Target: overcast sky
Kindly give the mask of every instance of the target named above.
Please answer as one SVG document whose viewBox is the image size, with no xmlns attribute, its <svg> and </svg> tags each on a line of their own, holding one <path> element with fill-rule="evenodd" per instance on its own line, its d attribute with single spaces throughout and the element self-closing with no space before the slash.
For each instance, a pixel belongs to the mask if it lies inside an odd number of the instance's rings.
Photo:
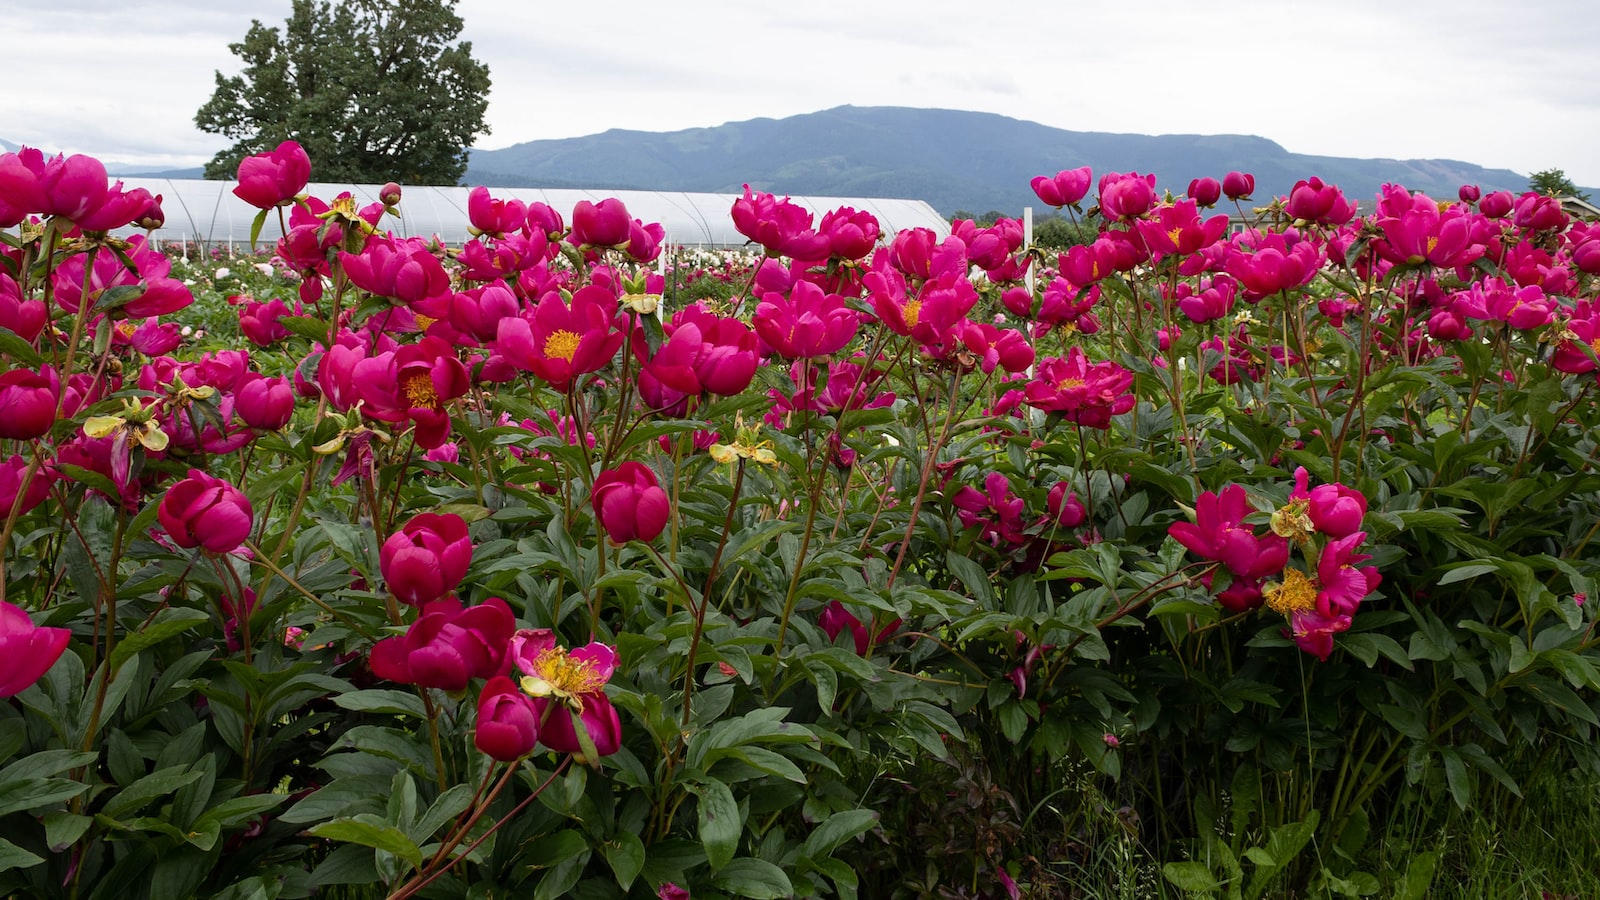
<svg viewBox="0 0 1600 900">
<path fill-rule="evenodd" d="M 490 134 L 476 143 L 483 148 L 625 128 L 655 132 L 811 112 L 844 104 L 938 107 L 992 112 L 1074 130 L 1147 133 L 1246 133 L 1270 138 L 1293 152 L 1354 157 L 1449 158 L 1526 173 L 1556 166 L 1584 186 L 1600 186 L 1600 22 L 1593 0 L 1229 0 L 950 2 L 607 0 L 576 2 L 461 0 L 457 7 L 476 56 L 491 67 Z M 290 0 L 58 0 L 52 4 L 0 0 L 7 25 L 5 87 L 0 92 L 0 140 L 154 167 L 198 165 L 228 142 L 195 130 L 192 116 L 213 90 L 215 70 L 234 75 L 242 67 L 227 49 L 255 19 L 281 26 Z"/>
</svg>

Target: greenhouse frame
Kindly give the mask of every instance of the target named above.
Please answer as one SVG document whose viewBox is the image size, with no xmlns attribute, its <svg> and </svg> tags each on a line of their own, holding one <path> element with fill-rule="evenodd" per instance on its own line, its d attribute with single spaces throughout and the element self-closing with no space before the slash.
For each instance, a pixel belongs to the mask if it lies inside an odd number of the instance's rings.
<svg viewBox="0 0 1600 900">
<path fill-rule="evenodd" d="M 494 199 L 546 203 L 570 221 L 573 208 L 581 199 L 596 202 L 612 196 L 621 200 L 635 219 L 662 224 L 668 245 L 697 248 L 730 248 L 745 245 L 746 237 L 735 230 L 729 211 L 740 194 L 623 190 L 489 188 Z M 259 211 L 232 194 L 233 181 L 134 177 L 122 178 L 124 189 L 141 187 L 161 196 L 166 223 L 150 235 L 155 241 L 249 248 L 251 226 Z M 458 245 L 470 239 L 467 205 L 469 187 L 404 186 L 399 218 L 387 217 L 381 226 L 399 236 L 436 237 L 446 245 Z M 949 222 L 923 200 L 794 196 L 789 198 L 810 210 L 817 218 L 843 205 L 875 215 L 885 236 L 907 228 L 930 228 L 942 237 L 950 232 Z M 327 201 L 349 191 L 361 206 L 377 202 L 380 185 L 311 183 L 305 192 Z M 270 215 L 260 239 L 272 240 L 280 235 L 276 219 Z"/>
</svg>

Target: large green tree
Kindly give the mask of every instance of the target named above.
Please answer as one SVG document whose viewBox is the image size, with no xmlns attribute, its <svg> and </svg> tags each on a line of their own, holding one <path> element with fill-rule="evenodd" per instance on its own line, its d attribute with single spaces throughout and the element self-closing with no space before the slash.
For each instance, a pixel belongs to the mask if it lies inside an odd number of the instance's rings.
<svg viewBox="0 0 1600 900">
<path fill-rule="evenodd" d="M 196 114 L 197 127 L 235 140 L 234 145 L 218 153 L 205 167 L 206 178 L 232 178 L 242 157 L 271 150 L 284 140 L 298 140 L 313 160 L 313 178 L 318 181 L 457 185 L 467 165 L 467 149 L 476 136 L 489 133 L 484 120 L 490 83 L 488 67 L 472 58 L 470 42 L 457 41 L 463 22 L 454 10 L 456 0 L 296 0 L 282 30 L 254 20 L 243 40 L 229 47 L 246 65 L 239 75 L 217 74 L 214 95 Z"/>
<path fill-rule="evenodd" d="M 1551 196 L 1562 197 L 1570 196 L 1587 201 L 1590 197 L 1580 190 L 1566 175 L 1562 169 L 1554 168 L 1534 173 L 1529 179 L 1529 189 L 1538 193 Z"/>
</svg>

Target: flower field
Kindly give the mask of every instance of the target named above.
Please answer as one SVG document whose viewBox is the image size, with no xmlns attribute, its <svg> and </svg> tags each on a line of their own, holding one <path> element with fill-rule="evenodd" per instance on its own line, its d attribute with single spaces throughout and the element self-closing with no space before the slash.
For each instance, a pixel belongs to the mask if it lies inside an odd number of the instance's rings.
<svg viewBox="0 0 1600 900">
<path fill-rule="evenodd" d="M 1020 220 L 891 234 L 853 208 L 817 211 L 748 188 L 728 212 L 752 252 L 663 259 L 662 231 L 610 199 L 562 210 L 471 192 L 472 241 L 450 247 L 385 231 L 406 200 L 395 184 L 372 207 L 303 193 L 315 162 L 289 142 L 240 165 L 236 194 L 259 209 L 260 253 L 232 259 L 153 246 L 162 198 L 109 183 L 99 161 L 22 150 L 0 160 L 0 895 L 55 898 L 1380 897 L 1577 895 L 1597 887 L 1593 814 L 1509 875 L 1453 848 L 1494 843 L 1474 826 L 1552 830 L 1600 776 L 1600 638 L 1596 634 L 1600 228 L 1538 193 L 1427 197 L 1393 185 L 1367 204 L 1314 177 L 1273 199 L 1240 171 L 1170 190 L 1148 174 L 1068 170 L 1033 180 L 1039 200 L 1098 230 L 1063 253 L 1029 246 Z"/>
</svg>

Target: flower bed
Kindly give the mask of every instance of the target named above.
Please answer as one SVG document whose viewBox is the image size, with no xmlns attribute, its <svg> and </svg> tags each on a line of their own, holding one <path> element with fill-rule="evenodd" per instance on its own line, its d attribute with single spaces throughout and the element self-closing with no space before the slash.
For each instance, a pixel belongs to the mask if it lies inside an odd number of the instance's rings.
<svg viewBox="0 0 1600 900">
<path fill-rule="evenodd" d="M 1426 890 L 1438 856 L 1420 852 L 1386 885 L 1362 861 L 1372 819 L 1391 803 L 1511 796 L 1541 766 L 1597 766 L 1594 607 L 1596 313 L 1600 234 L 1546 196 L 1462 193 L 1451 203 L 1387 187 L 1370 217 L 1317 178 L 1258 208 L 1243 173 L 1162 198 L 1152 175 L 1106 173 L 1087 213 L 1088 169 L 1034 180 L 1040 199 L 1099 226 L 1098 239 L 1058 255 L 1027 246 L 1019 222 L 883 235 L 870 215 L 845 208 L 822 216 L 748 188 L 730 215 L 763 254 L 744 266 L 702 259 L 660 276 L 661 232 L 610 199 L 564 212 L 472 192 L 474 240 L 458 251 L 386 234 L 382 217 L 404 205 L 397 185 L 374 207 L 301 195 L 311 162 L 288 144 L 242 165 L 240 192 L 280 234 L 271 260 L 238 261 L 205 284 L 123 227 L 159 221 L 159 198 L 111 187 L 93 159 L 0 156 L 0 422 L 4 565 L 0 642 L 0 891 L 37 896 L 307 896 L 335 885 L 408 896 L 1057 896 L 1110 830 L 1133 835 L 1180 890 L 1258 895 L 1275 884 L 1353 895 Z M 1223 201 L 1254 226 L 1229 236 Z"/>
</svg>

